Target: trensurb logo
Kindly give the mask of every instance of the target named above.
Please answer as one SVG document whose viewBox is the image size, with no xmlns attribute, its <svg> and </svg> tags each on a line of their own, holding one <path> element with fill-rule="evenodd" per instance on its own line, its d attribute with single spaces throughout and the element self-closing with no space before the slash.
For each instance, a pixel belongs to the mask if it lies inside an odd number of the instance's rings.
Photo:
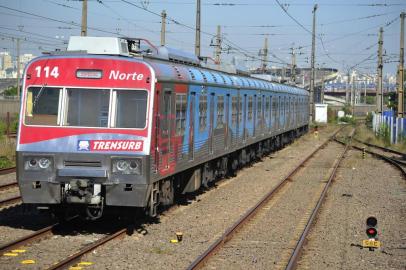
<svg viewBox="0 0 406 270">
<path fill-rule="evenodd" d="M 79 140 L 77 146 L 77 151 L 111 151 L 124 152 L 122 151 L 129 152 L 139 152 L 143 151 L 143 140 Z"/>
<path fill-rule="evenodd" d="M 90 144 L 88 140 L 82 140 L 78 141 L 78 151 L 90 151 L 89 146 L 90 148 Z"/>
</svg>

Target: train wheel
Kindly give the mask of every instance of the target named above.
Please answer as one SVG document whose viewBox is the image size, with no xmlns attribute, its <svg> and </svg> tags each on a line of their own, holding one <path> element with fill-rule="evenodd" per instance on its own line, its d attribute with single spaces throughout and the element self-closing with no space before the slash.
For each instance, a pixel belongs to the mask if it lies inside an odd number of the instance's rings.
<svg viewBox="0 0 406 270">
<path fill-rule="evenodd" d="M 160 198 L 160 203 L 164 206 L 168 206 L 173 204 L 174 200 L 174 191 L 173 184 L 172 180 L 171 180 L 167 179 L 169 180 L 164 180 L 162 184 L 161 183 Z"/>
</svg>

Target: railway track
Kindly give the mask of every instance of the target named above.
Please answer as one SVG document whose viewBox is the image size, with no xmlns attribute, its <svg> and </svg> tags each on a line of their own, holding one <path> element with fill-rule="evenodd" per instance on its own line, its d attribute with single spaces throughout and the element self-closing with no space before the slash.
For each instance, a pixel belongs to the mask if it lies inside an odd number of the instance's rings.
<svg viewBox="0 0 406 270">
<path fill-rule="evenodd" d="M 357 150 L 363 152 L 370 154 L 387 162 L 391 164 L 399 170 L 403 175 L 406 180 L 406 162 L 401 158 L 406 154 L 391 149 L 367 143 L 357 139 L 354 140 L 359 144 L 364 145 L 365 145 L 369 147 L 378 149 L 380 151 L 372 151 L 365 148 L 367 147 L 362 147 L 355 145 L 351 145 L 352 148 Z M 398 155 L 398 157 L 390 156 L 383 153 L 389 153 L 393 154 Z M 337 139 L 335 139 L 337 142 L 342 144 L 345 143 Z M 381 153 L 378 152 L 381 151 Z"/>
<path fill-rule="evenodd" d="M 4 207 L 8 205 L 19 203 L 23 200 L 22 199 L 21 196 L 17 195 L 18 196 L 13 196 L 13 197 L 2 200 L 0 200 L 0 208 Z"/>
<path fill-rule="evenodd" d="M 8 183 L 0 185 L 0 191 L 3 191 L 9 189 L 18 187 L 18 186 L 17 182 L 10 182 L 12 183 Z"/>
<path fill-rule="evenodd" d="M 92 243 L 87 245 L 56 263 L 48 267 L 44 267 L 44 269 L 66 269 L 73 265 L 81 259 L 81 257 L 101 246 L 113 240 L 121 237 L 128 233 L 128 228 L 119 229 L 97 240 Z M 0 247 L 0 254 L 10 252 L 14 249 L 29 245 L 37 242 L 54 235 L 54 231 L 60 230 L 69 223 L 64 224 L 56 223 L 49 226 L 16 240 L 6 244 Z M 75 216 L 71 218 L 66 222 L 72 223 L 79 218 Z M 74 225 L 73 230 L 78 229 Z"/>
<path fill-rule="evenodd" d="M 341 128 L 328 140 L 311 153 L 301 164 L 294 169 L 274 188 L 267 194 L 253 207 L 244 214 L 241 218 L 225 231 L 225 233 L 218 238 L 208 249 L 190 264 L 187 269 L 201 269 L 209 260 L 212 257 L 218 252 L 235 236 L 237 231 L 241 229 L 244 225 L 248 224 L 259 211 L 266 206 L 271 199 L 277 196 L 277 194 L 288 182 L 292 181 L 293 176 L 297 174 L 304 166 L 311 159 L 322 149 L 325 148 L 328 143 L 332 141 L 335 137 L 343 128 Z M 319 208 L 322 203 L 328 188 L 333 180 L 338 167 L 348 149 L 348 145 L 346 145 L 345 149 L 340 156 L 338 160 L 335 164 L 334 168 L 318 200 L 315 208 L 314 208 L 300 237 L 296 244 L 286 265 L 286 269 L 293 269 L 303 244 L 312 223 L 317 214 Z M 352 138 L 354 130 L 350 133 Z"/>
<path fill-rule="evenodd" d="M 77 252 L 64 259 L 48 268 L 47 269 L 49 270 L 66 269 L 71 266 L 75 266 L 73 265 L 78 262 L 81 258 L 83 256 L 91 252 L 97 248 L 111 241 L 119 238 L 124 236 L 127 232 L 127 231 L 126 227 L 125 229 L 121 229 L 96 241 L 91 244 L 88 245 L 81 249 Z"/>
<path fill-rule="evenodd" d="M 26 236 L 6 244 L 2 246 L 0 246 L 0 254 L 2 254 L 11 250 L 15 248 L 21 247 L 21 246 L 32 243 L 47 236 L 52 235 L 52 231 L 60 224 L 57 223 L 50 226 L 44 228 Z"/>
<path fill-rule="evenodd" d="M 0 169 L 0 175 L 4 175 L 16 172 L 16 167 L 9 167 L 11 168 L 6 168 Z"/>
</svg>

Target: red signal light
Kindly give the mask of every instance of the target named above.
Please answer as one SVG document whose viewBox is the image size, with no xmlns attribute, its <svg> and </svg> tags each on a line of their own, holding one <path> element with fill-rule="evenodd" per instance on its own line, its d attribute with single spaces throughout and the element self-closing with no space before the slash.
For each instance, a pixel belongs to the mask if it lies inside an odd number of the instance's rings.
<svg viewBox="0 0 406 270">
<path fill-rule="evenodd" d="M 375 238 L 377 234 L 377 230 L 374 228 L 368 228 L 366 231 L 367 236 L 370 238 Z"/>
</svg>

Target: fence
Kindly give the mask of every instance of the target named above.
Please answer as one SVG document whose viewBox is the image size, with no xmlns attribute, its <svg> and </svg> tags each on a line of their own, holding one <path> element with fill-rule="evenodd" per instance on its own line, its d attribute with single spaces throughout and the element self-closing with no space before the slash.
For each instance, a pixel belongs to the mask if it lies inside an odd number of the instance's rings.
<svg viewBox="0 0 406 270">
<path fill-rule="evenodd" d="M 406 118 L 401 118 L 395 117 L 393 111 L 387 111 L 382 114 L 373 113 L 373 129 L 376 134 L 378 133 L 387 132 L 389 136 L 391 145 L 402 142 L 406 140 Z"/>
</svg>

